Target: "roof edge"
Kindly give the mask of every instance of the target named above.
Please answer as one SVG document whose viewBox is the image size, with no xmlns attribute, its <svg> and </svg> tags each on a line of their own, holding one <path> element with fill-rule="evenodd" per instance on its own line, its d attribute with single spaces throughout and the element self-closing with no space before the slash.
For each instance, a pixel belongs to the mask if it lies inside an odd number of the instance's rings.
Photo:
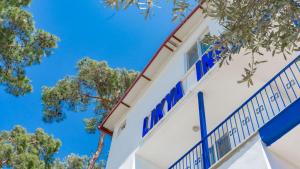
<svg viewBox="0 0 300 169">
<path fill-rule="evenodd" d="M 112 136 L 113 132 L 103 126 L 98 126 L 98 129 L 102 132 L 111 136 Z"/>
<path fill-rule="evenodd" d="M 202 0 L 200 4 L 198 4 L 186 18 L 179 24 L 165 40 L 159 48 L 151 59 L 143 70 L 133 82 L 130 86 L 126 91 L 124 95 L 122 96 L 109 113 L 98 127 L 99 130 L 112 136 L 113 132 L 106 128 L 104 126 L 106 122 L 113 113 L 129 93 L 131 90 L 143 75 L 146 71 L 148 68 L 156 58 L 162 49 L 166 44 L 176 33 L 189 19 L 198 9 L 202 9 L 202 5 L 205 1 L 206 0 Z"/>
</svg>

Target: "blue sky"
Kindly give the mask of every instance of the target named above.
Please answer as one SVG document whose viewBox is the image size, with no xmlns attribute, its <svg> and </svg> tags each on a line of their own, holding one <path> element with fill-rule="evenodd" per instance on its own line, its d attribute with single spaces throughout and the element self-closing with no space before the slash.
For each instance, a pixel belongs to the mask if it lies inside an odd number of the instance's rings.
<svg viewBox="0 0 300 169">
<path fill-rule="evenodd" d="M 59 46 L 51 57 L 44 59 L 41 65 L 37 65 L 27 69 L 28 76 L 31 78 L 34 89 L 33 93 L 17 98 L 6 94 L 0 86 L 0 130 L 9 130 L 18 124 L 24 126 L 29 132 L 33 132 L 38 127 L 44 128 L 45 131 L 57 138 L 61 139 L 63 144 L 57 156 L 61 158 L 70 153 L 74 153 L 82 155 L 94 152 L 98 139 L 98 133 L 93 135 L 86 134 L 84 130 L 83 118 L 92 116 L 91 112 L 79 113 L 68 112 L 66 120 L 60 123 L 45 124 L 42 120 L 41 89 L 42 86 L 52 86 L 60 79 L 67 75 L 75 74 L 75 63 L 85 55 L 97 60 L 106 60 L 113 67 L 124 67 L 141 71 L 164 40 L 177 25 L 171 21 L 171 9 L 164 4 L 162 9 L 156 9 L 154 16 L 147 20 L 134 8 L 124 11 L 116 11 L 109 8 L 105 7 L 101 0 L 34 0 L 28 10 L 32 12 L 38 28 L 44 29 L 60 37 Z M 105 159 L 109 148 L 110 138 L 107 138 L 106 143 L 105 150 L 102 156 Z"/>
</svg>

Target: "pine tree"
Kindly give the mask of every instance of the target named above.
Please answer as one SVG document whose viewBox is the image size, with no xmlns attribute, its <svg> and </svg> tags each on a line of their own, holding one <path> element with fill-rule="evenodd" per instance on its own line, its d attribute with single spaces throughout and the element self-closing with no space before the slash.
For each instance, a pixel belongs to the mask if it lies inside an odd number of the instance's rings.
<svg viewBox="0 0 300 169">
<path fill-rule="evenodd" d="M 30 4 L 31 0 L 2 0 L 0 3 L 0 86 L 3 86 L 6 91 L 11 94 L 17 96 L 24 95 L 27 93 L 32 91 L 32 85 L 30 84 L 30 80 L 26 75 L 25 67 L 26 68 L 36 64 L 40 64 L 43 58 L 50 55 L 52 51 L 57 45 L 58 38 L 51 34 L 40 29 L 35 28 L 35 25 L 32 17 L 30 13 L 24 9 Z"/>
<path fill-rule="evenodd" d="M 130 70 L 109 67 L 106 62 L 93 60 L 87 57 L 79 61 L 77 65 L 77 74 L 73 76 L 67 76 L 63 79 L 57 82 L 57 84 L 53 87 L 44 87 L 42 92 L 43 114 L 43 118 L 45 122 L 60 122 L 66 118 L 66 111 L 81 112 L 87 111 L 87 108 L 94 108 L 94 116 L 90 118 L 84 119 L 85 124 L 85 128 L 88 133 L 95 133 L 99 124 L 101 123 L 104 118 L 118 100 L 125 92 L 125 91 L 136 77 L 137 76 L 137 72 Z M 91 157 L 89 169 L 93 167 L 100 155 L 103 147 L 105 134 L 101 132 L 95 154 Z"/>
</svg>

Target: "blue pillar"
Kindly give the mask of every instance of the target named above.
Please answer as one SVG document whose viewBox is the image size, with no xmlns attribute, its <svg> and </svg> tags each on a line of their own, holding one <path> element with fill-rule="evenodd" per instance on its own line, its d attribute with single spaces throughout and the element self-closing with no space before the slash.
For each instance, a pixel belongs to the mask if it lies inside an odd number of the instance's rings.
<svg viewBox="0 0 300 169">
<path fill-rule="evenodd" d="M 203 163 L 204 169 L 208 169 L 210 166 L 209 153 L 208 144 L 208 140 L 206 139 L 207 133 L 206 121 L 205 112 L 204 103 L 203 94 L 200 90 L 200 92 L 198 92 L 198 109 L 199 113 L 200 127 L 201 137 L 202 143 L 203 159 Z"/>
</svg>

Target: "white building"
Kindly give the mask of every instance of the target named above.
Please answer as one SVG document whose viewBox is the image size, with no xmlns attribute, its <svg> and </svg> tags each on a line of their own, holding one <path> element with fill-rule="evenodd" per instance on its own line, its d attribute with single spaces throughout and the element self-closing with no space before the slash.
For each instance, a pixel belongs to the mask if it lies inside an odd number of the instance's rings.
<svg viewBox="0 0 300 169">
<path fill-rule="evenodd" d="M 220 67 L 209 60 L 209 54 L 204 53 L 208 47 L 200 41 L 206 33 L 217 34 L 222 30 L 216 21 L 204 16 L 201 10 L 198 6 L 175 30 L 166 40 L 137 79 L 99 127 L 101 131 L 112 134 L 112 142 L 107 165 L 107 169 L 188 169 L 225 168 L 248 169 L 265 169 L 269 168 L 290 169 L 300 168 L 300 99 L 300 61 L 297 61 L 299 53 L 295 53 L 286 60 L 281 56 L 272 57 L 270 53 L 265 52 L 263 58 L 269 61 L 261 65 L 253 77 L 254 85 L 248 88 L 247 84 L 238 84 L 244 69 L 247 65 L 250 57 L 245 56 L 243 52 L 234 58 L 230 65 Z"/>
</svg>

